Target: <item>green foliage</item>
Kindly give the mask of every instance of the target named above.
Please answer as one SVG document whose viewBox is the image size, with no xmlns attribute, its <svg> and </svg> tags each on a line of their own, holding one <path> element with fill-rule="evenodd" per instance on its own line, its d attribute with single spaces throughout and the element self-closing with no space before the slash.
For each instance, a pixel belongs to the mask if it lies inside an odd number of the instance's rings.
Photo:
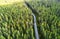
<svg viewBox="0 0 60 39">
<path fill-rule="evenodd" d="M 26 3 L 13 3 L 15 4 L 1 5 L 0 6 L 0 39 L 35 39 L 35 38 L 34 34 L 35 36 L 34 32 L 33 23 L 33 18 L 31 14 L 32 14 L 31 10 L 29 9 L 28 8 L 25 4 Z M 35 16 L 37 17 L 36 20 L 37 18 L 38 31 L 40 39 L 60 39 L 60 2 L 57 2 L 53 0 L 54 1 L 50 0 L 43 0 L 45 1 L 41 0 L 40 1 L 38 0 L 34 0 L 36 1 L 32 1 L 28 2 L 33 9 L 36 10 L 36 11 L 38 15 Z"/>
<path fill-rule="evenodd" d="M 13 3 L 15 4 L 4 5 L 0 6 L 0 35 L 1 33 L 0 39 L 34 39 L 34 37 L 33 32 L 34 34 L 33 29 L 33 19 L 31 13 L 32 13 L 30 9 L 28 9 L 26 5 L 23 3 Z"/>
<path fill-rule="evenodd" d="M 27 2 L 31 5 L 32 8 L 36 10 L 37 14 L 40 14 L 37 16 L 36 14 L 37 19 L 36 17 L 37 21 L 38 29 L 40 39 L 60 39 L 59 35 L 60 37 L 60 3 L 59 5 L 60 2 L 57 2 L 53 0 L 54 1 L 48 1 L 50 0 L 46 1 L 40 0 L 39 2 L 38 0 L 36 1 Z"/>
</svg>

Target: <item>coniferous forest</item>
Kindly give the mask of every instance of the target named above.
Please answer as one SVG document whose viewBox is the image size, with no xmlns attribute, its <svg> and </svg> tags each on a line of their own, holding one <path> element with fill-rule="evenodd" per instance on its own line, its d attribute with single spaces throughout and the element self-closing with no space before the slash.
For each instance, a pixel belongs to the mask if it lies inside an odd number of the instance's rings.
<svg viewBox="0 0 60 39">
<path fill-rule="evenodd" d="M 36 21 L 35 21 L 37 25 L 36 27 L 38 32 L 39 39 L 60 39 L 60 0 L 25 0 L 21 1 L 19 0 L 19 2 L 17 2 L 17 1 L 13 3 L 9 3 L 9 1 L 7 0 L 8 1 L 2 0 L 0 0 L 1 1 L 0 4 L 0 39 L 37 39 L 36 36 L 35 30 L 34 26 L 35 28 L 34 21 L 35 20 L 33 16 L 32 17 L 32 12 L 35 16 L 36 17 Z M 4 3 L 3 5 L 2 2 L 6 2 L 6 4 Z"/>
</svg>

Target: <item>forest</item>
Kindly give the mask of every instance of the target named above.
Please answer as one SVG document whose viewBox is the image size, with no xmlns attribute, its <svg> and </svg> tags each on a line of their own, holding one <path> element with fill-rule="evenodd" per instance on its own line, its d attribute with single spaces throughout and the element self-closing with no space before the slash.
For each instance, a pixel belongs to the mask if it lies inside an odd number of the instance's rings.
<svg viewBox="0 0 60 39">
<path fill-rule="evenodd" d="M 35 27 L 34 24 L 34 20 L 35 20 L 33 16 L 32 17 L 32 13 L 35 15 L 36 19 L 36 25 L 38 26 L 36 26 L 38 33 L 37 31 L 39 38 L 40 39 L 60 39 L 60 0 L 25 0 L 21 1 L 19 0 L 19 2 L 17 2 L 17 1 L 13 3 L 9 3 L 9 1 L 8 0 L 3 3 L 7 2 L 7 3 L 2 5 L 2 0 L 0 3 L 0 39 L 38 39 L 36 38 L 36 34 L 35 30 L 37 30 L 33 27 Z"/>
</svg>

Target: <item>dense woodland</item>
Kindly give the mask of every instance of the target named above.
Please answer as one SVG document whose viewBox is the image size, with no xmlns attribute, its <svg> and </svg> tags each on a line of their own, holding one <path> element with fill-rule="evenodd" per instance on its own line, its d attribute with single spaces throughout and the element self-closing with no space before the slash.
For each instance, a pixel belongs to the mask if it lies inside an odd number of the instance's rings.
<svg viewBox="0 0 60 39">
<path fill-rule="evenodd" d="M 29 8 L 30 7 L 35 11 L 34 15 L 35 13 L 37 26 L 39 37 L 41 39 L 60 39 L 60 0 L 30 0 L 32 1 L 27 1 L 27 2 L 30 6 L 29 7 L 27 6 L 25 2 L 20 2 L 6 5 L 1 5 L 0 3 L 0 39 L 36 39 L 34 29 L 33 25 L 34 27 L 34 23 L 33 20 L 34 20 L 32 15 L 33 11 Z"/>
</svg>

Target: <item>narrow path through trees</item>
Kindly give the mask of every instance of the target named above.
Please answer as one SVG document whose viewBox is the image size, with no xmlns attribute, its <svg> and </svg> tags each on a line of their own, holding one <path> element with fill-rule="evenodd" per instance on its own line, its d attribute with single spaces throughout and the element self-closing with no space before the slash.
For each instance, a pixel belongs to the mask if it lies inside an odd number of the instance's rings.
<svg viewBox="0 0 60 39">
<path fill-rule="evenodd" d="M 36 20 L 36 16 L 34 15 L 37 15 L 37 11 L 35 11 L 25 0 L 25 3 L 28 7 L 29 8 L 32 10 L 32 15 L 34 19 L 34 27 L 36 39 L 39 39 L 39 36 L 37 28 Z"/>
</svg>

